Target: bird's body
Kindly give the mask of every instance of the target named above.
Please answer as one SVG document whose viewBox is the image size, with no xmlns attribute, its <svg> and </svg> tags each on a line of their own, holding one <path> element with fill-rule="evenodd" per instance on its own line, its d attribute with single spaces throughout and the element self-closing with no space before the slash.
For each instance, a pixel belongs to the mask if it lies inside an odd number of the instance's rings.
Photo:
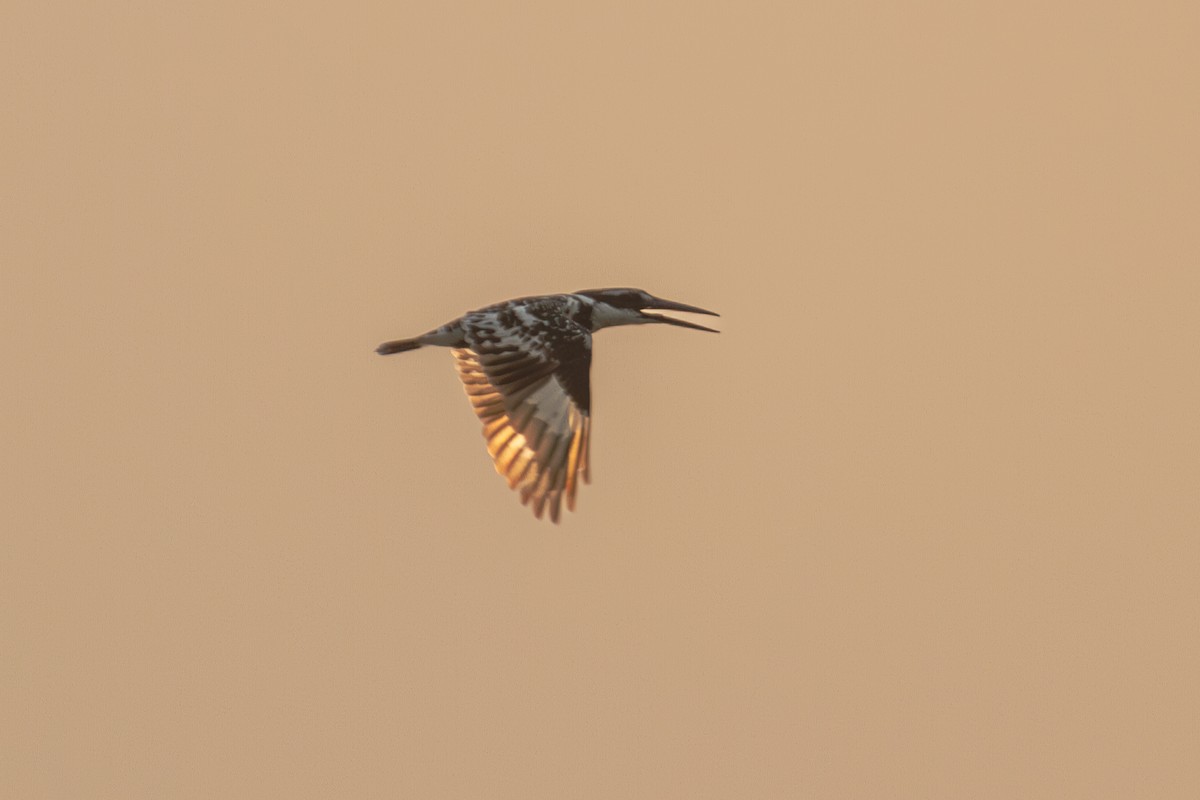
<svg viewBox="0 0 1200 800">
<path fill-rule="evenodd" d="M 602 328 L 618 325 L 658 322 L 711 331 L 703 326 L 642 311 L 649 308 L 716 315 L 710 311 L 654 297 L 637 289 L 603 289 L 514 299 L 473 311 L 417 338 L 385 342 L 376 351 L 385 355 L 431 345 L 451 347 L 462 382 L 475 411 L 483 423 L 488 449 L 498 471 L 540 519 L 547 506 L 552 520 L 558 522 L 563 495 L 572 511 L 579 478 L 588 481 L 588 442 L 590 431 L 590 372 L 592 333 Z"/>
</svg>

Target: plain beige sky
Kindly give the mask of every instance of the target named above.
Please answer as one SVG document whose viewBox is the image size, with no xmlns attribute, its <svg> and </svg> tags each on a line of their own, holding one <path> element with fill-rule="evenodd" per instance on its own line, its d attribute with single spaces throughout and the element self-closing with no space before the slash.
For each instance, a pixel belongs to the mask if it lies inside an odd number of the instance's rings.
<svg viewBox="0 0 1200 800">
<path fill-rule="evenodd" d="M 0 61 L 0 336 L 4 506 L 0 566 L 0 795 L 16 798 L 1191 798 L 1200 786 L 1200 499 L 1200 179 L 1195 3 L 795 4 L 791 3 L 113 4 L 21 2 L 7 12 Z M 592 482 L 560 527 L 534 521 L 493 472 L 447 352 L 427 350 L 382 360 L 371 349 L 508 296 L 628 284 L 723 312 L 719 337 L 670 328 L 615 329 L 596 337 Z"/>
</svg>

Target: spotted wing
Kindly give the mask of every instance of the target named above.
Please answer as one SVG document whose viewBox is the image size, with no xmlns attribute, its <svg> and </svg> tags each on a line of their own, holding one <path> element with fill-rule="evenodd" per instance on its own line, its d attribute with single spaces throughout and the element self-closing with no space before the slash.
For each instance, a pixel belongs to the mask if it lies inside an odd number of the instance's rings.
<svg viewBox="0 0 1200 800">
<path fill-rule="evenodd" d="M 565 494 L 567 509 L 574 510 L 579 477 L 588 480 L 590 334 L 582 329 L 566 340 L 558 337 L 551 347 L 498 341 L 477 342 L 474 348 L 457 348 L 452 350 L 460 377 L 474 409 L 483 424 L 483 433 L 496 469 L 520 495 L 523 505 L 532 503 L 533 513 L 540 519 L 548 506 L 551 520 L 559 521 L 561 500 Z"/>
</svg>

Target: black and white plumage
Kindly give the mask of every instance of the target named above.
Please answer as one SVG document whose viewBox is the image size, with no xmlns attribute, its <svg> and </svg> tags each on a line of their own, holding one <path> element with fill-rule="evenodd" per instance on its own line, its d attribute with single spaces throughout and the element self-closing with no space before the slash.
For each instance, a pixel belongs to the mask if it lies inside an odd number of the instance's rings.
<svg viewBox="0 0 1200 800">
<path fill-rule="evenodd" d="M 497 470 L 539 519 L 548 507 L 551 520 L 558 522 L 563 496 L 569 510 L 574 510 L 578 480 L 589 481 L 590 373 L 592 333 L 615 325 L 663 323 L 712 332 L 717 331 L 694 323 L 650 313 L 645 308 L 713 315 L 717 313 L 659 298 L 637 289 L 602 289 L 515 299 L 476 310 L 419 337 L 386 342 L 376 349 L 383 356 L 431 345 L 451 347 L 468 398 L 482 423 L 488 449 Z"/>
</svg>

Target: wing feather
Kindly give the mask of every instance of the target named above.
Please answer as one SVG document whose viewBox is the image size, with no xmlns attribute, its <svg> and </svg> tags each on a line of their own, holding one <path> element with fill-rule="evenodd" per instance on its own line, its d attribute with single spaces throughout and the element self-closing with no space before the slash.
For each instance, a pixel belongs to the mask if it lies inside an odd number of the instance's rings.
<svg viewBox="0 0 1200 800">
<path fill-rule="evenodd" d="M 569 510 L 574 510 L 579 474 L 587 481 L 587 459 L 590 424 L 587 372 L 590 366 L 590 343 L 584 334 L 575 350 L 558 343 L 554 358 L 511 349 L 490 353 L 468 348 L 453 348 L 457 371 L 474 410 L 482 423 L 488 451 L 498 472 L 540 519 L 548 509 L 551 521 L 559 522 L 563 497 Z M 579 398 L 580 386 L 586 394 Z"/>
</svg>

